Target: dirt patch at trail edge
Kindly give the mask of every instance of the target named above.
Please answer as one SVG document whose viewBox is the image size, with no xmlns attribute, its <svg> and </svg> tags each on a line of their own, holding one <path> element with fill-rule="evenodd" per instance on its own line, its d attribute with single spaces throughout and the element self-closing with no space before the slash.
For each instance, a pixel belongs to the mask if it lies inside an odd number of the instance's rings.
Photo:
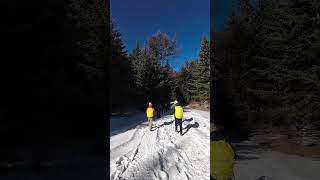
<svg viewBox="0 0 320 180">
<path fill-rule="evenodd" d="M 199 103 L 195 102 L 191 102 L 193 103 L 189 103 L 188 107 L 192 108 L 193 109 L 205 111 L 210 112 L 210 105 L 206 104 L 203 104 L 203 105 Z"/>
<path fill-rule="evenodd" d="M 304 146 L 293 142 L 289 140 L 287 135 L 278 130 L 257 130 L 249 136 L 249 140 L 257 144 L 263 148 L 269 149 L 273 151 L 294 155 L 298 155 L 303 157 L 320 158 L 320 145 L 310 146 Z"/>
</svg>

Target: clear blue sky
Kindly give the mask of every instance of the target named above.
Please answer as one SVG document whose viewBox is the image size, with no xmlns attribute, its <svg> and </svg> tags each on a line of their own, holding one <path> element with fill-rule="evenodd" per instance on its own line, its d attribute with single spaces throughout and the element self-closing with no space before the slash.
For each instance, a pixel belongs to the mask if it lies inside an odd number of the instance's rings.
<svg viewBox="0 0 320 180">
<path fill-rule="evenodd" d="M 181 51 L 179 55 L 172 61 L 171 65 L 178 71 L 186 59 L 193 59 L 198 57 L 202 35 L 206 35 L 210 39 L 210 0 L 110 0 L 111 6 L 111 16 L 121 32 L 128 54 L 136 44 L 138 41 L 142 46 L 150 36 L 156 32 L 159 31 L 169 34 L 171 37 L 175 36 Z"/>
</svg>

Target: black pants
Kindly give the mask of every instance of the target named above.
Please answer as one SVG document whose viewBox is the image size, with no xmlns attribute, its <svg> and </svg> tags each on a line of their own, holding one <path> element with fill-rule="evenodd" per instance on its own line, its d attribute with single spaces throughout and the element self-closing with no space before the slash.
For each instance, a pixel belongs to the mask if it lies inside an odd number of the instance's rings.
<svg viewBox="0 0 320 180">
<path fill-rule="evenodd" d="M 180 126 L 180 133 L 182 136 L 182 119 L 177 119 L 175 116 L 175 129 L 177 132 L 177 126 L 181 125 Z"/>
</svg>

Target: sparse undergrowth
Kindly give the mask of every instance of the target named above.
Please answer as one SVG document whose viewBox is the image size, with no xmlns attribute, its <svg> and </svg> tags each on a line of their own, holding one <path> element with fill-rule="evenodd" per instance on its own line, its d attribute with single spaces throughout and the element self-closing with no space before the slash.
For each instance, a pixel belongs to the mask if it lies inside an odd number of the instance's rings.
<svg viewBox="0 0 320 180">
<path fill-rule="evenodd" d="M 263 130 L 259 129 L 254 131 L 249 138 L 251 141 L 259 145 L 264 148 L 283 153 L 302 156 L 305 157 L 313 157 L 320 158 L 320 145 L 308 146 L 301 145 L 297 143 L 294 142 L 288 138 L 288 132 L 284 130 L 276 129 L 267 129 Z"/>
<path fill-rule="evenodd" d="M 195 102 L 191 102 L 191 104 L 190 102 L 188 106 L 191 107 L 189 108 L 205 111 L 210 111 L 210 105 L 206 103 L 200 104 L 202 103 Z"/>
</svg>

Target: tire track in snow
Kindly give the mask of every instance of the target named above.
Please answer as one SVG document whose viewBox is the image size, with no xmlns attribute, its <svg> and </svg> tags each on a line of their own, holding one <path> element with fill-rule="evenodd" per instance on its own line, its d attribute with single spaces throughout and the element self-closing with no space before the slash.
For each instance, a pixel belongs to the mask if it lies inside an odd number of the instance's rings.
<svg viewBox="0 0 320 180">
<path fill-rule="evenodd" d="M 176 145 L 176 132 L 174 132 L 174 128 L 171 126 L 168 127 L 166 126 L 160 130 L 162 135 L 160 138 L 158 135 L 159 142 L 158 146 L 159 152 L 158 160 L 161 168 L 157 171 L 159 171 L 159 175 L 158 176 L 162 179 L 171 179 L 175 178 L 184 179 L 188 179 L 192 178 L 192 175 L 188 172 L 192 171 L 193 167 L 188 157 L 184 151 Z M 174 162 L 176 163 L 172 163 L 168 162 L 168 159 Z M 178 174 L 181 177 L 177 177 Z"/>
<path fill-rule="evenodd" d="M 135 131 L 129 140 L 111 149 L 110 152 L 116 151 L 117 150 L 123 147 L 129 145 L 127 144 L 132 143 L 132 140 L 133 142 L 138 135 L 139 133 L 140 135 L 141 129 L 136 129 Z"/>
<path fill-rule="evenodd" d="M 152 170 L 155 165 L 154 166 L 153 156 L 156 152 L 155 146 L 158 132 L 158 128 L 154 131 L 149 131 L 148 127 L 145 128 L 145 135 L 142 139 L 141 144 L 138 148 L 138 151 L 135 156 L 134 161 L 130 162 L 129 167 L 128 165 L 127 171 L 123 172 L 120 177 L 122 177 L 126 179 L 155 179 L 156 176 Z M 159 120 L 154 121 L 154 125 L 157 125 Z"/>
<path fill-rule="evenodd" d="M 185 156 L 196 166 L 193 166 L 195 177 L 200 177 L 196 179 L 209 179 L 210 167 L 209 161 L 209 157 L 210 151 L 209 152 L 210 142 L 210 130 L 207 125 L 207 124 L 211 123 L 209 119 L 204 118 L 197 113 L 192 111 L 188 113 L 186 113 L 187 118 L 193 117 L 194 121 L 192 122 L 197 122 L 199 123 L 199 127 L 195 128 L 191 128 L 185 135 L 187 138 L 182 141 L 186 141 L 188 142 L 182 142 L 182 144 L 187 144 L 184 146 L 192 146 L 192 148 L 182 147 L 185 151 Z M 185 126 L 190 123 L 185 123 L 184 126 Z M 193 141 L 188 141 L 190 139 Z"/>
<path fill-rule="evenodd" d="M 120 177 L 126 170 L 130 164 L 130 162 L 134 161 L 137 154 L 139 150 L 139 148 L 141 144 L 142 140 L 146 133 L 146 130 L 145 130 L 140 140 L 140 141 L 133 152 L 130 156 L 129 159 L 127 154 L 123 156 L 122 156 L 116 161 L 117 167 L 116 166 L 116 171 L 112 174 L 111 179 L 116 179 L 120 178 Z"/>
</svg>

